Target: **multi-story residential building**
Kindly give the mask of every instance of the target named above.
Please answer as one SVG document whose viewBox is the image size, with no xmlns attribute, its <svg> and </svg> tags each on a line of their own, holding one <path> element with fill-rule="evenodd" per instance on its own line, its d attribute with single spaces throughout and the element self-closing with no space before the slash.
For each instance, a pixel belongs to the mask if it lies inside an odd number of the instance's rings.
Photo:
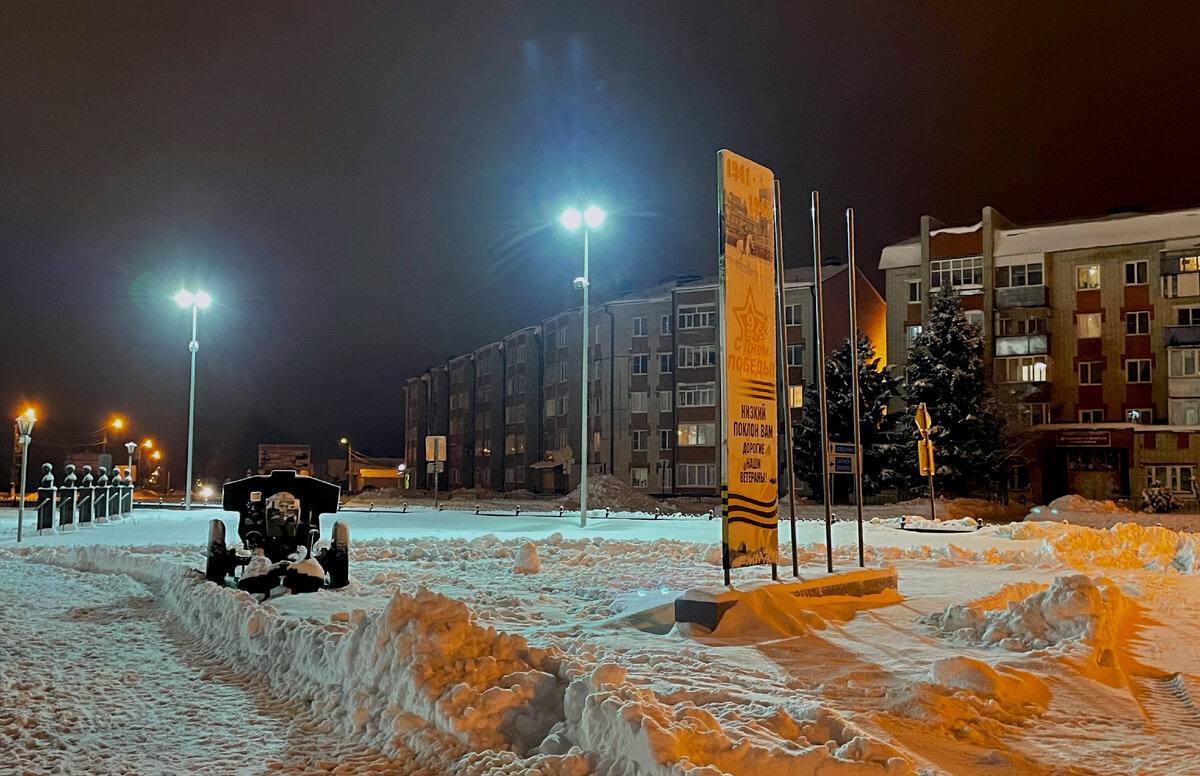
<svg viewBox="0 0 1200 776">
<path fill-rule="evenodd" d="M 475 445 L 474 450 L 474 482 L 470 483 L 464 479 L 464 485 L 490 490 L 502 489 L 504 481 L 504 403 L 505 371 L 503 342 L 495 342 L 476 350 L 473 355 L 475 371 L 474 394 L 472 402 Z"/>
<path fill-rule="evenodd" d="M 1183 499 L 1195 499 L 1196 464 L 1200 457 L 1200 285 L 1200 210 L 1153 213 L 1121 213 L 1102 218 L 1021 227 L 1013 224 L 989 206 L 975 225 L 948 227 L 923 216 L 920 236 L 885 248 L 881 256 L 888 302 L 888 362 L 903 367 L 913 340 L 927 319 L 930 294 L 947 285 L 958 291 L 969 321 L 982 325 L 985 362 L 996 390 L 1032 428 L 1037 444 L 1029 466 L 1013 467 L 1009 489 L 1039 503 L 1070 492 L 1093 498 L 1130 498 L 1136 502 L 1148 481 L 1170 484 Z"/>
<path fill-rule="evenodd" d="M 543 458 L 540 447 L 541 433 L 541 326 L 531 326 L 508 335 L 503 341 L 504 361 L 504 483 L 504 490 L 530 489 L 537 486 L 530 474 L 530 466 Z"/>
<path fill-rule="evenodd" d="M 446 471 L 449 488 L 462 488 L 465 483 L 474 483 L 474 462 L 475 429 L 474 416 L 475 382 L 475 367 L 473 353 L 451 359 L 448 364 L 448 387 L 449 391 L 448 406 L 447 461 Z"/>
<path fill-rule="evenodd" d="M 671 278 L 650 289 L 625 294 L 594 306 L 589 313 L 588 474 L 612 474 L 649 494 L 714 496 L 718 491 L 720 474 L 719 335 L 718 287 L 716 277 L 686 276 Z M 472 359 L 475 365 L 474 397 L 457 400 L 451 411 L 451 485 L 460 486 L 454 474 L 455 412 L 474 412 L 474 481 L 463 471 L 461 487 L 565 492 L 578 486 L 582 423 L 580 400 L 583 342 L 580 311 L 575 307 L 448 363 L 450 396 L 459 395 L 456 365 Z M 812 374 L 812 270 L 796 268 L 785 273 L 784 323 L 788 349 L 779 356 L 788 366 L 793 421 L 799 421 L 805 379 Z M 835 262 L 822 269 L 827 304 L 826 351 L 840 347 L 848 335 L 846 267 Z M 885 346 L 885 307 L 882 296 L 859 273 L 859 328 L 872 337 L 882 358 Z M 414 447 L 411 434 L 435 432 L 431 404 L 412 401 L 435 384 L 433 369 L 417 384 L 409 380 L 406 427 L 409 456 L 425 451 Z"/>
</svg>

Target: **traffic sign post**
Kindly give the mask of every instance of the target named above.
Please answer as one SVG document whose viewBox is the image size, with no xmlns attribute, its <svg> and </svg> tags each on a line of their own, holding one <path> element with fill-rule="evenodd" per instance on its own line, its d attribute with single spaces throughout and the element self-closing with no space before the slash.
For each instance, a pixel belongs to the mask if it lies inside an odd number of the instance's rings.
<svg viewBox="0 0 1200 776">
<path fill-rule="evenodd" d="M 852 444 L 830 442 L 827 457 L 827 471 L 831 474 L 857 474 L 857 446 Z"/>
<path fill-rule="evenodd" d="M 918 459 L 920 474 L 928 476 L 931 511 L 931 519 L 936 521 L 936 507 L 934 487 L 934 448 L 929 436 L 929 429 L 931 425 L 931 417 L 924 402 L 921 402 L 915 414 L 914 419 L 922 438 L 918 443 Z"/>
<path fill-rule="evenodd" d="M 444 462 L 446 458 L 446 437 L 442 435 L 431 435 L 425 437 L 426 447 L 426 458 L 429 463 L 426 471 L 434 473 L 434 491 L 435 509 L 439 508 L 439 476 L 444 469 Z"/>
</svg>

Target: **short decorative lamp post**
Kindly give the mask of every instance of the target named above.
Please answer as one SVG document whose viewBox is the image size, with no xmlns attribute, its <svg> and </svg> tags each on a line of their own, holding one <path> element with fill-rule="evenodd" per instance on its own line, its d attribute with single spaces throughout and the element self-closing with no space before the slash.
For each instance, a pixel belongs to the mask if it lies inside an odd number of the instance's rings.
<svg viewBox="0 0 1200 776">
<path fill-rule="evenodd" d="M 26 496 L 26 483 L 28 448 L 31 441 L 31 434 L 36 422 L 34 410 L 30 409 L 16 418 L 16 422 L 22 451 L 20 481 L 20 499 L 18 503 L 17 543 L 22 540 L 23 519 Z"/>
</svg>

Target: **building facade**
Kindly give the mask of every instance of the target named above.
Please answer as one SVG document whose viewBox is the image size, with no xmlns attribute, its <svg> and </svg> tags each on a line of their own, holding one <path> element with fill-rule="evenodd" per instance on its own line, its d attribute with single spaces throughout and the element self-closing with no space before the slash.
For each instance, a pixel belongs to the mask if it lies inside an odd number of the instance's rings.
<svg viewBox="0 0 1200 776">
<path fill-rule="evenodd" d="M 587 444 L 588 475 L 614 475 L 633 487 L 653 495 L 713 496 L 719 492 L 720 450 L 718 287 L 716 277 L 680 276 L 651 288 L 617 297 L 591 307 L 587 347 L 589 379 L 587 408 L 580 406 L 580 386 L 584 341 L 579 308 L 566 310 L 406 382 L 406 452 L 424 473 L 424 434 L 448 433 L 447 483 L 452 488 L 563 493 L 578 487 L 582 445 Z M 813 295 L 812 270 L 787 270 L 783 305 L 788 349 L 778 357 L 788 365 L 793 421 L 799 422 L 804 382 L 812 373 Z M 834 263 L 822 269 L 826 303 L 826 350 L 839 348 L 849 335 L 847 267 Z M 885 300 L 860 273 L 858 279 L 859 329 L 871 336 L 881 357 L 886 350 Z M 447 424 L 436 411 L 438 397 L 447 394 Z M 581 439 L 583 410 L 588 413 L 588 440 Z M 473 384 L 467 385 L 468 363 L 474 366 Z M 416 478 L 413 487 L 425 487 L 429 479 Z"/>
<path fill-rule="evenodd" d="M 1115 214 L 1103 218 L 1021 227 L 1010 222 L 992 208 L 984 208 L 979 223 L 951 228 L 923 216 L 920 236 L 884 248 L 879 265 L 886 275 L 888 363 L 904 367 L 913 340 L 927 320 L 930 296 L 945 285 L 957 290 L 969 321 L 982 326 L 986 368 L 999 398 L 1030 428 L 1035 448 L 1027 464 L 1014 467 L 1008 484 L 1011 492 L 1040 504 L 1070 492 L 1098 499 L 1127 498 L 1136 503 L 1148 482 L 1170 485 L 1180 499 L 1195 501 L 1196 466 L 1200 449 L 1200 210 Z"/>
</svg>

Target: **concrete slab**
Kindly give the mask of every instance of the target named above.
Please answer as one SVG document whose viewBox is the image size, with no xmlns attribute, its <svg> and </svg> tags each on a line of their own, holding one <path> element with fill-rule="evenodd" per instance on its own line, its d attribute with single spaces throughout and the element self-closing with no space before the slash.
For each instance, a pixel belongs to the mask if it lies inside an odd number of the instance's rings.
<svg viewBox="0 0 1200 776">
<path fill-rule="evenodd" d="M 687 590 L 675 601 L 675 621 L 695 623 L 715 631 L 723 615 L 745 597 L 766 592 L 774 598 L 860 597 L 880 594 L 888 590 L 898 590 L 898 574 L 892 567 L 874 569 L 856 569 L 849 571 L 829 573 L 820 572 L 803 575 L 799 580 L 755 580 L 728 586 L 719 585 L 698 587 Z"/>
</svg>

